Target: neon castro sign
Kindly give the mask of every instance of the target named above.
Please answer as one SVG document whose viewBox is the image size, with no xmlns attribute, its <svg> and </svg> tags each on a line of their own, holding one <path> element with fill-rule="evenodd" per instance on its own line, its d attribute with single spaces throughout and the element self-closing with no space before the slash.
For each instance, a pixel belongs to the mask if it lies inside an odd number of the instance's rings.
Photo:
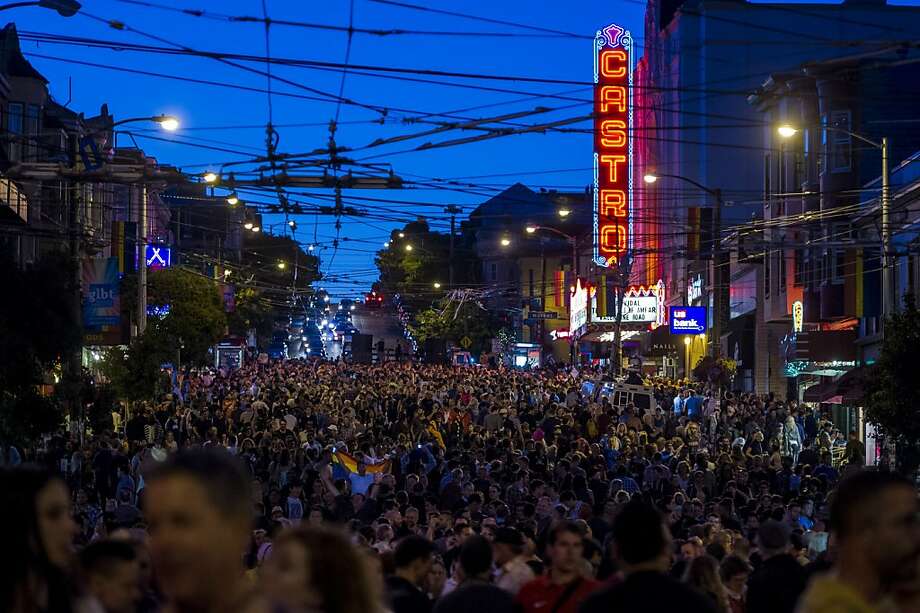
<svg viewBox="0 0 920 613">
<path fill-rule="evenodd" d="M 670 307 L 669 316 L 669 325 L 671 334 L 689 334 L 694 335 L 705 334 L 707 327 L 707 315 L 705 307 L 678 306 Z"/>
<path fill-rule="evenodd" d="M 597 32 L 594 45 L 594 108 L 594 259 L 596 264 L 605 267 L 616 266 L 632 247 L 632 87 L 632 39 L 630 33 L 617 25 L 611 25 Z"/>
</svg>

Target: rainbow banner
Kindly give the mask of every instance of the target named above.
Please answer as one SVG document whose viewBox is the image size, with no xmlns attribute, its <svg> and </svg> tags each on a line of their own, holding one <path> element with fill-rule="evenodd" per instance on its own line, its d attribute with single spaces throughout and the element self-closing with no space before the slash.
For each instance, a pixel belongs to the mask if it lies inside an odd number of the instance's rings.
<svg viewBox="0 0 920 613">
<path fill-rule="evenodd" d="M 335 452 L 333 455 L 333 462 L 346 471 L 352 473 L 356 473 L 358 460 L 353 456 L 344 452 Z M 390 471 L 390 461 L 387 460 L 376 463 L 366 463 L 366 473 L 386 473 Z"/>
</svg>

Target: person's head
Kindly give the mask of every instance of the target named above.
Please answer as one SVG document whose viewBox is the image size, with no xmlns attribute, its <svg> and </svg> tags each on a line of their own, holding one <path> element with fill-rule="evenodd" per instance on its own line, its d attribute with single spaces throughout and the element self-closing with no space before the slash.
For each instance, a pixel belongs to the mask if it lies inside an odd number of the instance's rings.
<svg viewBox="0 0 920 613">
<path fill-rule="evenodd" d="M 67 487 L 61 479 L 42 469 L 29 466 L 0 471 L 0 529 L 4 530 L 1 541 L 8 554 L 0 557 L 0 610 L 13 609 L 12 601 L 28 580 L 37 578 L 47 583 L 49 603 L 57 604 L 68 597 L 63 571 L 68 568 L 73 556 L 72 542 L 77 529 L 70 513 L 70 497 Z"/>
<path fill-rule="evenodd" d="M 493 541 L 494 554 L 497 565 L 503 565 L 523 552 L 525 542 L 523 537 L 519 531 L 513 528 L 502 527 L 497 529 Z"/>
<path fill-rule="evenodd" d="M 242 569 L 242 553 L 249 544 L 251 521 L 251 480 L 242 465 L 227 452 L 214 449 L 180 451 L 153 469 L 147 477 L 145 498 L 152 559 L 163 591 L 172 600 L 186 606 L 202 606 L 226 596 L 228 581 L 236 581 Z"/>
<path fill-rule="evenodd" d="M 327 613 L 354 613 L 362 611 L 374 612 L 379 610 L 378 584 L 373 578 L 369 560 L 345 535 L 337 531 L 311 526 L 306 526 L 281 533 L 275 542 L 272 553 L 264 567 L 264 585 L 267 595 L 274 601 L 292 610 L 321 610 Z"/>
<path fill-rule="evenodd" d="M 714 596 L 721 602 L 724 598 L 724 588 L 719 573 L 720 569 L 718 561 L 714 558 L 707 555 L 703 555 L 690 561 L 685 571 L 684 578 L 684 582 L 702 592 Z"/>
<path fill-rule="evenodd" d="M 463 544 L 460 550 L 459 557 L 460 568 L 465 579 L 481 578 L 487 577 L 492 567 L 492 559 L 493 561 L 492 549 L 488 541 L 480 536 L 472 536 Z"/>
<path fill-rule="evenodd" d="M 131 542 L 124 540 L 103 540 L 92 543 L 82 550 L 79 555 L 80 565 L 88 591 L 95 597 L 107 613 L 128 613 L 134 610 L 135 605 L 140 598 L 140 565 L 136 548 Z"/>
<path fill-rule="evenodd" d="M 551 560 L 551 567 L 553 571 L 562 574 L 574 573 L 579 569 L 584 547 L 582 532 L 574 522 L 566 521 L 561 521 L 551 528 L 547 540 L 547 552 Z"/>
<path fill-rule="evenodd" d="M 394 562 L 397 574 L 418 586 L 423 585 L 430 571 L 435 551 L 434 543 L 423 537 L 414 535 L 410 535 L 401 540 L 397 545 L 394 554 Z"/>
<path fill-rule="evenodd" d="M 612 533 L 616 546 L 616 556 L 625 571 L 643 569 L 666 570 L 670 560 L 671 536 L 656 508 L 638 499 L 634 499 L 624 506 L 613 522 Z"/>
<path fill-rule="evenodd" d="M 761 524 L 758 529 L 757 538 L 757 544 L 763 558 L 767 558 L 784 553 L 788 552 L 790 541 L 790 530 L 787 524 L 781 522 L 773 519 L 769 519 Z"/>
<path fill-rule="evenodd" d="M 749 563 L 737 555 L 728 555 L 722 561 L 720 565 L 720 575 L 723 585 L 734 594 L 739 595 L 743 594 L 746 587 L 747 581 L 752 569 Z"/>
<path fill-rule="evenodd" d="M 915 577 L 920 556 L 920 522 L 917 493 L 911 482 L 893 473 L 870 471 L 860 471 L 844 479 L 835 492 L 830 510 L 830 530 L 835 535 L 842 563 L 846 563 L 847 555 L 859 556 L 875 571 L 880 581 L 889 582 Z"/>
</svg>

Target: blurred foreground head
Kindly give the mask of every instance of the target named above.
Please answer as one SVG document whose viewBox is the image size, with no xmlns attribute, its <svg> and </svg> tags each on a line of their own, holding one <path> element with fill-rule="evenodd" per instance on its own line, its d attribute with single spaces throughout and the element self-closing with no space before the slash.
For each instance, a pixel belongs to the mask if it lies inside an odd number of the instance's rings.
<svg viewBox="0 0 920 613">
<path fill-rule="evenodd" d="M 145 514 L 150 536 L 149 544 L 154 566 L 164 594 L 174 603 L 190 609 L 228 600 L 242 573 L 242 553 L 249 543 L 249 533 L 251 522 L 251 478 L 241 463 L 227 452 L 216 449 L 195 449 L 178 452 L 154 468 L 147 477 Z"/>
</svg>

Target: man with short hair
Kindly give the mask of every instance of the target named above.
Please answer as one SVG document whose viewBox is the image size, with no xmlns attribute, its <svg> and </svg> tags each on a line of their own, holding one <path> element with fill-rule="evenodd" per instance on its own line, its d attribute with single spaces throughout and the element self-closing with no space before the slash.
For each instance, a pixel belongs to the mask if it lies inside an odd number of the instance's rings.
<svg viewBox="0 0 920 613">
<path fill-rule="evenodd" d="M 386 578 L 386 587 L 393 613 L 430 613 L 432 605 L 426 592 L 426 582 L 433 563 L 433 558 L 436 548 L 432 542 L 422 536 L 410 535 L 399 542 L 394 552 L 395 573 Z"/>
<path fill-rule="evenodd" d="M 505 590 L 514 596 L 520 591 L 521 587 L 535 578 L 534 573 L 526 562 L 523 555 L 525 543 L 522 534 L 514 528 L 502 527 L 495 530 L 495 535 L 493 541 L 494 555 L 497 568 L 495 575 L 495 584 L 500 588 Z"/>
<path fill-rule="evenodd" d="M 593 579 L 583 577 L 581 573 L 584 545 L 582 532 L 574 522 L 561 521 L 550 530 L 547 540 L 547 553 L 550 559 L 550 565 L 547 574 L 537 578 L 523 586 L 517 595 L 516 604 L 523 613 L 575 613 L 584 599 L 598 587 L 599 583 Z"/>
<path fill-rule="evenodd" d="M 244 612 L 264 610 L 264 605 L 243 579 L 243 553 L 251 543 L 251 477 L 237 459 L 225 451 L 211 448 L 180 451 L 152 469 L 147 479 L 145 498 L 150 550 L 157 578 L 168 603 L 164 611 L 168 613 L 233 611 Z"/>
<path fill-rule="evenodd" d="M 580 613 L 596 613 L 614 611 L 653 611 L 691 613 L 715 613 L 716 606 L 702 594 L 667 576 L 671 554 L 671 536 L 658 510 L 637 498 L 625 505 L 615 519 L 612 531 L 616 560 L 625 577 L 623 581 L 589 596 L 580 609 Z"/>
<path fill-rule="evenodd" d="M 915 487 L 909 480 L 892 473 L 872 471 L 859 471 L 844 479 L 835 493 L 830 511 L 830 528 L 836 539 L 837 553 L 833 572 L 813 580 L 802 597 L 797 612 L 802 613 L 872 612 L 879 610 L 880 603 L 889 595 L 886 591 L 916 580 L 920 552 L 920 508 Z"/>
<path fill-rule="evenodd" d="M 514 608 L 513 596 L 499 587 L 488 583 L 492 565 L 492 550 L 488 541 L 480 536 L 472 536 L 464 543 L 459 552 L 459 585 L 452 591 L 440 599 L 434 607 L 434 613 L 511 613 Z"/>
<path fill-rule="evenodd" d="M 790 530 L 787 524 L 774 520 L 767 520 L 758 528 L 757 543 L 762 562 L 750 576 L 748 580 L 747 613 L 792 613 L 795 609 L 796 602 L 804 590 L 807 582 L 807 572 L 790 553 Z"/>
<path fill-rule="evenodd" d="M 140 566 L 135 547 L 129 542 L 113 540 L 101 540 L 91 544 L 81 551 L 79 556 L 80 566 L 85 578 L 87 590 L 106 613 L 133 613 L 141 597 L 140 586 Z"/>
</svg>

